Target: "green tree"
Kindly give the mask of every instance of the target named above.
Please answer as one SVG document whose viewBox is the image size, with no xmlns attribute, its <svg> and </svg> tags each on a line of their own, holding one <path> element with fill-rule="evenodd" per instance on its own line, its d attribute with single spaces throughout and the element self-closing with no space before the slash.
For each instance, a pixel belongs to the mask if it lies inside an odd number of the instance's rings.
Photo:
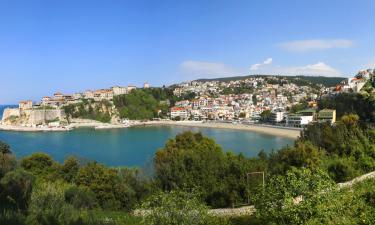
<svg viewBox="0 0 375 225">
<path fill-rule="evenodd" d="M 270 122 L 271 116 L 271 111 L 269 110 L 264 110 L 260 115 L 262 123 L 263 122 Z"/>
<path fill-rule="evenodd" d="M 79 167 L 79 162 L 76 157 L 71 156 L 67 158 L 62 165 L 60 170 L 61 172 L 62 178 L 68 182 L 72 182 L 76 176 L 78 172 L 80 165 Z"/>
<path fill-rule="evenodd" d="M 95 163 L 90 163 L 85 166 L 80 168 L 76 177 L 75 182 L 78 186 L 82 186 L 87 188 L 91 190 L 94 194 L 100 205 L 104 208 L 117 209 L 121 207 L 121 203 L 116 197 L 116 187 L 117 181 L 116 183 L 117 177 L 115 169 L 110 169 L 98 163 L 94 162 Z"/>
<path fill-rule="evenodd" d="M 0 184 L 3 190 L 0 194 L 1 204 L 0 204 L 3 208 L 5 206 L 9 206 L 15 209 L 26 210 L 28 206 L 29 201 L 32 191 L 34 180 L 34 176 L 31 174 L 21 169 L 16 170 L 8 173 L 1 179 Z"/>
<path fill-rule="evenodd" d="M 268 180 L 264 190 L 260 189 L 258 195 L 255 196 L 255 206 L 257 210 L 256 216 L 262 220 L 264 224 L 304 224 L 305 221 L 314 216 L 314 206 L 324 192 L 330 191 L 334 188 L 333 183 L 328 174 L 320 170 L 298 169 L 294 168 L 287 172 L 285 176 L 273 176 Z"/>
<path fill-rule="evenodd" d="M 34 153 L 30 156 L 26 157 L 21 160 L 21 167 L 28 171 L 37 176 L 47 177 L 56 172 L 57 170 L 55 163 L 51 157 L 47 154 L 43 153 Z"/>
</svg>

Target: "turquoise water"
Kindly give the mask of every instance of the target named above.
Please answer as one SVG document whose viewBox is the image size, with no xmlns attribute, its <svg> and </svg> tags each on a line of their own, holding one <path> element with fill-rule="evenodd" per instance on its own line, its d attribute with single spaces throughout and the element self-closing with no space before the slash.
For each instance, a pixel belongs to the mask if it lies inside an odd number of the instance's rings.
<svg viewBox="0 0 375 225">
<path fill-rule="evenodd" d="M 225 151 L 231 150 L 237 153 L 241 152 L 247 156 L 256 156 L 262 148 L 267 152 L 279 149 L 283 146 L 292 144 L 294 140 L 285 138 L 244 131 L 206 128 L 172 127 L 164 126 L 166 127 L 137 127 L 122 129 L 105 130 L 83 129 L 78 129 L 68 132 L 20 132 L 0 131 L 0 140 L 7 142 L 11 146 L 14 153 L 19 157 L 40 151 L 48 153 L 55 159 L 61 162 L 69 155 L 74 155 L 78 157 L 90 160 L 95 160 L 110 166 L 143 166 L 151 162 L 155 152 L 162 147 L 169 138 L 173 138 L 177 134 L 189 130 L 202 133 L 216 140 L 222 146 Z"/>
</svg>

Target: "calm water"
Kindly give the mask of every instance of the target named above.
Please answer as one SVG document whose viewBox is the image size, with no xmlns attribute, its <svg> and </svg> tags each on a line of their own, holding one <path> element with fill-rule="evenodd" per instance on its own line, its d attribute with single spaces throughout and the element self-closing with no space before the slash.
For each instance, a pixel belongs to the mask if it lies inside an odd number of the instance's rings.
<svg viewBox="0 0 375 225">
<path fill-rule="evenodd" d="M 241 152 L 247 156 L 255 156 L 262 148 L 266 151 L 276 150 L 288 144 L 292 144 L 294 140 L 285 138 L 261 134 L 253 132 L 248 132 L 233 130 L 202 128 L 178 127 L 136 127 L 132 128 L 108 130 L 78 129 L 68 132 L 16 132 L 0 131 L 0 140 L 4 141 L 11 145 L 13 151 L 18 157 L 28 155 L 34 152 L 41 151 L 45 152 L 53 156 L 57 161 L 63 161 L 68 155 L 74 155 L 79 157 L 98 161 L 110 166 L 142 166 L 151 161 L 156 150 L 164 146 L 165 142 L 177 134 L 187 130 L 198 132 L 199 131 L 208 136 L 215 139 L 223 148 L 225 151 L 231 150 L 237 153 Z"/>
</svg>

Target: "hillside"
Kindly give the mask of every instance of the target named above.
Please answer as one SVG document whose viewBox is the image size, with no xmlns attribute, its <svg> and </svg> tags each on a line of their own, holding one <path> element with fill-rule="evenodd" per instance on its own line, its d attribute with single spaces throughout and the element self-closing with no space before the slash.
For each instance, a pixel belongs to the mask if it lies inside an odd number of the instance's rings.
<svg viewBox="0 0 375 225">
<path fill-rule="evenodd" d="M 320 84 L 329 87 L 335 86 L 337 84 L 346 79 L 347 78 L 341 77 L 335 77 L 315 76 L 307 76 L 299 75 L 295 76 L 275 75 L 249 75 L 245 76 L 241 76 L 225 77 L 221 78 L 205 79 L 199 79 L 194 81 L 200 82 L 213 81 L 217 81 L 226 82 L 231 81 L 244 80 L 249 78 L 264 77 L 274 76 L 282 79 L 291 80 L 298 80 L 304 82 L 308 82 L 314 84 Z"/>
</svg>

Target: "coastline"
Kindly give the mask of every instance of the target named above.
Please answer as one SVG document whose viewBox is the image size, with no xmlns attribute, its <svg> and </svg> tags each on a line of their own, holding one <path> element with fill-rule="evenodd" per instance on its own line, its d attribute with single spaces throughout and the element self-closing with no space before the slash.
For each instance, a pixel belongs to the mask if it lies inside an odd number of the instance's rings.
<svg viewBox="0 0 375 225">
<path fill-rule="evenodd" d="M 249 125 L 245 124 L 221 123 L 217 122 L 213 123 L 208 123 L 200 121 L 150 121 L 144 122 L 136 121 L 132 121 L 127 124 L 111 124 L 103 123 L 95 121 L 86 121 L 72 123 L 67 126 L 63 127 L 36 127 L 16 126 L 6 125 L 0 124 L 0 130 L 9 131 L 32 132 L 63 132 L 72 130 L 78 128 L 85 128 L 83 127 L 94 128 L 95 130 L 116 129 L 120 129 L 132 127 L 147 126 L 175 126 L 194 127 L 203 128 L 224 129 L 237 130 L 250 131 L 264 134 L 269 135 L 278 136 L 287 138 L 296 139 L 300 134 L 301 129 L 283 127 L 279 127 L 266 125 L 257 125 L 253 124 Z"/>
<path fill-rule="evenodd" d="M 264 125 L 257 125 L 253 124 L 249 125 L 245 124 L 221 123 L 206 123 L 199 121 L 200 122 L 190 121 L 151 121 L 149 122 L 145 122 L 140 125 L 149 126 L 177 126 L 194 127 L 203 128 L 226 129 L 237 130 L 250 131 L 270 135 L 284 137 L 294 139 L 298 138 L 300 134 L 301 129 L 289 128 L 285 127 L 280 127 Z"/>
</svg>

